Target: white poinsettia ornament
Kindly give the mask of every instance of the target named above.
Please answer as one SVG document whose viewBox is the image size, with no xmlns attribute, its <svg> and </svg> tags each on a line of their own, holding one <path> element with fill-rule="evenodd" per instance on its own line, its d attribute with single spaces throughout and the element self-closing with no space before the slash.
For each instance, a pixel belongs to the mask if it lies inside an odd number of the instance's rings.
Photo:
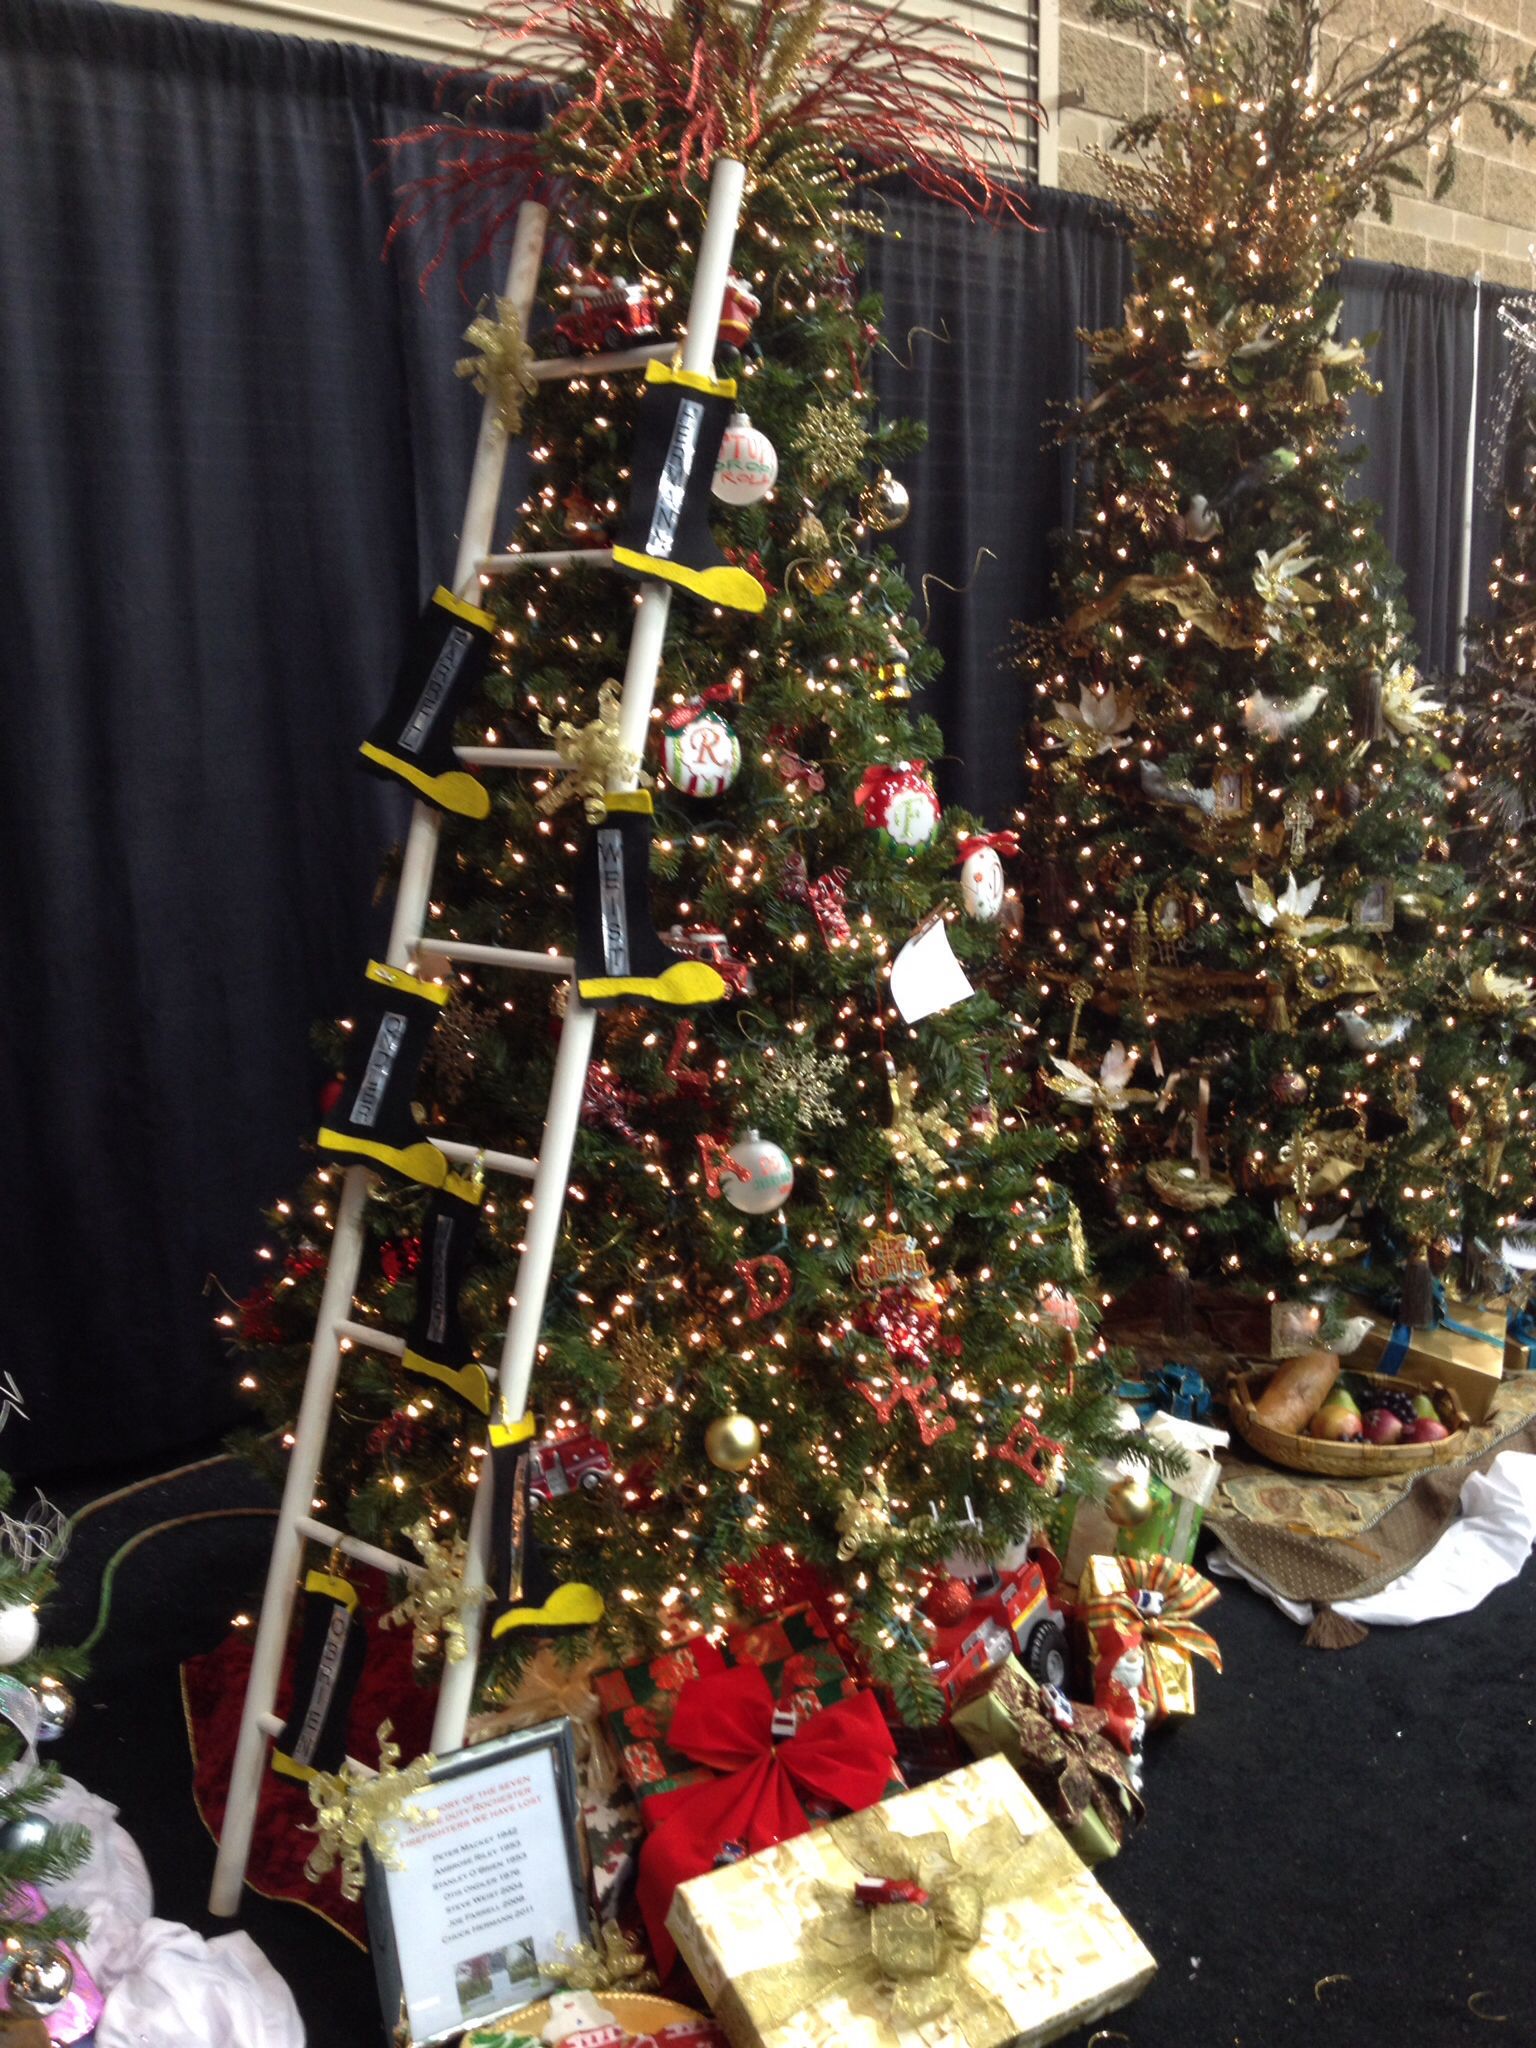
<svg viewBox="0 0 1536 2048">
<path fill-rule="evenodd" d="M 1284 888 L 1277 896 L 1269 883 L 1256 873 L 1251 886 L 1239 880 L 1236 885 L 1242 904 L 1266 927 L 1285 939 L 1308 939 L 1333 933 L 1343 928 L 1345 920 L 1310 915 L 1321 891 L 1321 878 L 1301 886 L 1288 871 Z"/>
<path fill-rule="evenodd" d="M 1079 691 L 1079 704 L 1075 707 L 1061 700 L 1053 700 L 1057 716 L 1048 728 L 1064 740 L 1076 758 L 1093 758 L 1111 750 L 1133 724 L 1137 709 L 1132 691 L 1118 692 L 1113 684 L 1096 690 L 1083 683 Z"/>
<path fill-rule="evenodd" d="M 1426 739 L 1432 737 L 1446 709 L 1444 702 L 1433 698 L 1430 688 L 1410 665 L 1395 662 L 1387 672 L 1382 685 L 1382 713 L 1396 745 L 1400 739 Z"/>
<path fill-rule="evenodd" d="M 1097 1077 L 1071 1059 L 1050 1055 L 1058 1074 L 1044 1076 L 1045 1084 L 1068 1101 L 1101 1110 L 1117 1111 L 1132 1103 L 1155 1101 L 1153 1092 L 1128 1086 L 1140 1056 L 1139 1049 L 1117 1040 L 1106 1050 Z"/>
<path fill-rule="evenodd" d="M 1317 587 L 1304 581 L 1305 572 L 1316 564 L 1318 558 L 1303 553 L 1307 543 L 1304 535 L 1272 553 L 1262 549 L 1256 551 L 1257 565 L 1253 573 L 1253 588 L 1270 612 L 1292 612 L 1321 601 L 1323 594 Z"/>
</svg>

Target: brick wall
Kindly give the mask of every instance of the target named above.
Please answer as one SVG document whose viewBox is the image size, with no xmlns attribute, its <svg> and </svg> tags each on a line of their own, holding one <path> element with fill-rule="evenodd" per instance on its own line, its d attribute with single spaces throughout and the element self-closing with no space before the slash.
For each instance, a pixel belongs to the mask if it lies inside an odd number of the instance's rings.
<svg viewBox="0 0 1536 2048">
<path fill-rule="evenodd" d="M 1390 224 L 1367 218 L 1356 230 L 1356 254 L 1457 275 L 1477 273 L 1498 282 L 1530 288 L 1536 281 L 1531 250 L 1536 241 L 1536 146 L 1506 142 L 1481 109 L 1473 109 L 1458 140 L 1456 182 L 1441 201 L 1430 198 L 1433 168 L 1425 157 L 1417 167 L 1422 187 L 1396 198 Z M 1089 0 L 1060 0 L 1059 87 L 1063 104 L 1058 120 L 1057 183 L 1074 190 L 1101 191 L 1104 175 L 1088 151 L 1107 144 L 1120 117 L 1145 111 L 1172 88 L 1154 53 L 1126 31 L 1091 21 Z M 1536 0 L 1478 0 L 1468 9 L 1429 7 L 1412 0 L 1351 0 L 1334 23 L 1371 48 L 1436 16 L 1464 23 L 1489 35 L 1495 67 L 1509 70 L 1529 57 L 1536 38 Z"/>
</svg>

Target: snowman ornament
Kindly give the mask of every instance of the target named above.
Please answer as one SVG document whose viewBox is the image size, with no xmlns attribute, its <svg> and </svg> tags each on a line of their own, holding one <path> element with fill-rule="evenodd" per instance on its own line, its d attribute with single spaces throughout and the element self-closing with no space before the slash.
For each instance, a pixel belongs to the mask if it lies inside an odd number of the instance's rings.
<svg viewBox="0 0 1536 2048">
<path fill-rule="evenodd" d="M 970 835 L 961 839 L 958 847 L 962 903 L 967 916 L 980 923 L 996 923 L 1002 914 L 1006 888 L 1002 858 L 1017 854 L 1019 843 L 1016 833 L 1007 831 L 984 835 Z"/>
</svg>

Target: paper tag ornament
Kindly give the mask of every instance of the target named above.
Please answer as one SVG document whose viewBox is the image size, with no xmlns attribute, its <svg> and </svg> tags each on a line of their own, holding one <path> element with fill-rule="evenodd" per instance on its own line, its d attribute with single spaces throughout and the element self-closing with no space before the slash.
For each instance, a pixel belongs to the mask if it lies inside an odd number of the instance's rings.
<svg viewBox="0 0 1536 2048">
<path fill-rule="evenodd" d="M 1006 831 L 987 835 L 971 835 L 961 839 L 958 850 L 961 863 L 960 879 L 963 904 L 967 915 L 979 922 L 996 922 L 1001 915 L 1005 894 L 1005 880 L 1002 859 L 1017 853 L 1019 846 L 1017 834 Z"/>
<path fill-rule="evenodd" d="M 904 1021 L 912 1024 L 955 1005 L 976 993 L 951 947 L 946 921 L 938 915 L 922 926 L 904 945 L 892 965 L 890 983 L 891 998 Z"/>
<path fill-rule="evenodd" d="M 910 855 L 930 841 L 938 828 L 942 807 L 924 761 L 868 766 L 854 797 L 855 805 L 862 810 L 866 822 L 894 852 Z"/>
<path fill-rule="evenodd" d="M 683 795 L 700 798 L 719 797 L 735 780 L 741 765 L 740 740 L 721 713 L 698 702 L 683 708 L 680 723 L 666 731 L 663 742 L 663 759 L 668 782 Z"/>
<path fill-rule="evenodd" d="M 724 502 L 736 505 L 752 504 L 766 496 L 776 482 L 778 459 L 773 444 L 752 422 L 744 410 L 732 414 L 723 437 L 712 480 L 712 493 Z"/>
</svg>

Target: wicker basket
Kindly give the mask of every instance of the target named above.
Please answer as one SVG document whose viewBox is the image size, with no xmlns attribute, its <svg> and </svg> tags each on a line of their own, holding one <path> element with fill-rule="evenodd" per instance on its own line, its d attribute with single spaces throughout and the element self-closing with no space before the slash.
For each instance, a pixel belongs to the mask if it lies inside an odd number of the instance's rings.
<svg viewBox="0 0 1536 2048">
<path fill-rule="evenodd" d="M 1252 1448 L 1284 1468 L 1340 1478 L 1370 1478 L 1417 1471 L 1452 1461 L 1464 1453 L 1466 1430 L 1460 1429 L 1433 1443 L 1376 1445 L 1327 1441 L 1281 1431 L 1257 1417 L 1255 1404 L 1273 1374 L 1269 1370 L 1235 1374 L 1227 1385 L 1228 1414 L 1235 1430 Z M 1388 1376 L 1351 1371 L 1350 1379 L 1386 1389 L 1403 1389 L 1403 1382 Z"/>
</svg>

